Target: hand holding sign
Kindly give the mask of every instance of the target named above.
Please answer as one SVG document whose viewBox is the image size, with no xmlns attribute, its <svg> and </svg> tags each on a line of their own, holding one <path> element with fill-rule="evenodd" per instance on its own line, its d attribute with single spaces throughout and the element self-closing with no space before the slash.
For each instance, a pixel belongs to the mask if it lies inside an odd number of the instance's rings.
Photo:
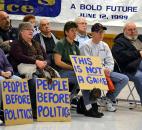
<svg viewBox="0 0 142 130">
<path fill-rule="evenodd" d="M 94 88 L 99 88 L 103 90 L 108 90 L 107 83 L 104 73 L 103 67 L 102 66 L 101 61 L 99 57 L 85 56 L 77 56 L 73 55 L 71 56 L 70 57 L 74 68 L 74 72 L 75 71 L 79 86 L 80 86 L 80 89 L 91 90 Z"/>
</svg>

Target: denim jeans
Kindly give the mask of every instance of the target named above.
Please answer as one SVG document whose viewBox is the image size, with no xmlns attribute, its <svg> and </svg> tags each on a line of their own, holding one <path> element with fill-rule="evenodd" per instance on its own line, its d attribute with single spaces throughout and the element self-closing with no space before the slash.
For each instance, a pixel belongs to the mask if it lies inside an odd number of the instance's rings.
<svg viewBox="0 0 142 130">
<path fill-rule="evenodd" d="M 113 93 L 109 93 L 109 91 L 106 96 L 113 101 L 115 101 L 116 98 L 124 87 L 125 87 L 125 84 L 126 86 L 129 80 L 128 76 L 125 75 L 117 72 L 111 72 L 110 74 L 110 78 L 111 78 L 115 86 L 115 91 Z"/>
<path fill-rule="evenodd" d="M 138 94 L 139 95 L 141 104 L 142 104 L 142 60 L 135 74 L 131 74 L 127 73 L 128 77 L 129 77 L 130 81 L 133 81 Z"/>
<path fill-rule="evenodd" d="M 72 89 L 70 98 L 72 99 L 77 93 L 76 92 L 77 88 L 78 90 L 79 88 L 76 76 L 74 71 L 68 70 L 62 70 L 58 73 L 60 73 L 61 78 L 68 78 L 70 86 L 70 87 L 74 87 Z M 89 90 L 81 90 L 82 92 L 84 103 L 86 105 L 91 104 L 93 103 L 89 100 L 90 92 Z"/>
<path fill-rule="evenodd" d="M 2 88 L 0 86 L 0 108 L 1 110 L 2 97 Z M 11 79 L 16 80 L 20 80 L 21 78 L 15 75 L 14 74 L 11 78 Z M 4 80 L 6 79 L 2 76 L 0 76 L 0 83 L 3 79 Z"/>
</svg>

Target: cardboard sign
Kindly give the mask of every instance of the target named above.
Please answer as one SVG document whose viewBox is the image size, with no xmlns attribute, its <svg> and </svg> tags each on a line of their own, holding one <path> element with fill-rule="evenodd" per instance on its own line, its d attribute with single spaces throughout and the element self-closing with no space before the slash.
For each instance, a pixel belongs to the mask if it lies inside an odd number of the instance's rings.
<svg viewBox="0 0 142 130">
<path fill-rule="evenodd" d="M 80 87 L 80 89 L 91 90 L 94 88 L 99 88 L 103 90 L 108 90 L 107 82 L 105 77 L 104 72 L 102 67 L 100 58 L 99 57 L 85 56 L 77 56 L 74 55 L 70 56 L 73 67 L 76 74 L 77 80 Z"/>
<path fill-rule="evenodd" d="M 55 78 L 54 80 L 53 78 L 52 84 L 48 84 L 46 79 L 36 79 L 36 90 L 37 108 L 37 121 L 69 121 L 71 120 L 70 105 L 70 96 L 68 84 L 68 80 L 67 79 Z"/>
<path fill-rule="evenodd" d="M 17 81 L 8 79 L 9 80 L 3 80 L 1 84 L 2 90 L 2 96 L 4 112 L 5 124 L 8 125 L 25 124 L 33 123 L 33 119 L 31 105 L 30 97 L 28 88 L 28 84 L 26 80 L 21 80 Z"/>
</svg>

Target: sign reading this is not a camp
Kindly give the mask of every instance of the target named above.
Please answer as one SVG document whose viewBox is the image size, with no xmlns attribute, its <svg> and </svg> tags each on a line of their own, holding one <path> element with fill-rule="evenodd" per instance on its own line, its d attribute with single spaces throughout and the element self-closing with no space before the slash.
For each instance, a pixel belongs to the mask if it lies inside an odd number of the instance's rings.
<svg viewBox="0 0 142 130">
<path fill-rule="evenodd" d="M 92 90 L 94 88 L 99 88 L 103 90 L 108 90 L 107 82 L 105 77 L 103 67 L 102 69 L 101 61 L 99 57 L 89 56 L 80 56 L 72 55 L 70 56 L 73 67 L 76 74 L 77 80 L 79 84 L 79 87 L 82 89 L 88 90 Z"/>
<path fill-rule="evenodd" d="M 59 78 L 52 79 L 52 84 L 49 84 L 46 79 L 43 79 L 39 78 L 37 79 L 36 80 L 36 90 L 37 108 L 37 121 L 69 121 L 71 120 L 70 105 L 70 96 L 68 84 L 68 80 L 67 79 L 63 79 Z"/>
<path fill-rule="evenodd" d="M 33 119 L 31 105 L 30 97 L 28 88 L 28 84 L 26 80 L 21 80 L 17 81 L 8 79 L 7 80 L 3 80 L 1 83 L 2 91 L 2 98 L 3 102 L 4 114 L 5 124 L 8 125 L 26 124 L 32 123 L 33 121 Z"/>
</svg>

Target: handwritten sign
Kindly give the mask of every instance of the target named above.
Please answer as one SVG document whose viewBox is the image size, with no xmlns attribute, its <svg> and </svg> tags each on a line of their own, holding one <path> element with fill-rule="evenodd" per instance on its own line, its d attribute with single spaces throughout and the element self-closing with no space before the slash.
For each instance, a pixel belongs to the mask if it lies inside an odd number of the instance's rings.
<svg viewBox="0 0 142 130">
<path fill-rule="evenodd" d="M 5 124 L 8 125 L 25 124 L 32 123 L 33 121 L 31 105 L 30 97 L 28 88 L 28 84 L 26 80 L 18 80 L 20 81 L 11 80 L 7 79 L 9 80 L 3 80 L 1 84 L 2 90 L 2 94 L 3 104 L 4 112 Z"/>
<path fill-rule="evenodd" d="M 90 90 L 92 90 L 94 88 L 99 88 L 103 90 L 108 90 L 107 82 L 105 77 L 104 72 L 102 67 L 100 58 L 99 57 L 83 56 L 77 56 L 74 55 L 70 56 L 72 64 L 73 64 L 73 67 L 76 74 L 77 80 L 81 89 Z"/>
<path fill-rule="evenodd" d="M 52 84 L 48 84 L 46 79 L 36 79 L 36 89 L 37 107 L 37 121 L 69 121 L 71 120 L 70 107 L 70 96 L 68 84 L 68 80 L 66 79 L 54 78 Z"/>
</svg>

